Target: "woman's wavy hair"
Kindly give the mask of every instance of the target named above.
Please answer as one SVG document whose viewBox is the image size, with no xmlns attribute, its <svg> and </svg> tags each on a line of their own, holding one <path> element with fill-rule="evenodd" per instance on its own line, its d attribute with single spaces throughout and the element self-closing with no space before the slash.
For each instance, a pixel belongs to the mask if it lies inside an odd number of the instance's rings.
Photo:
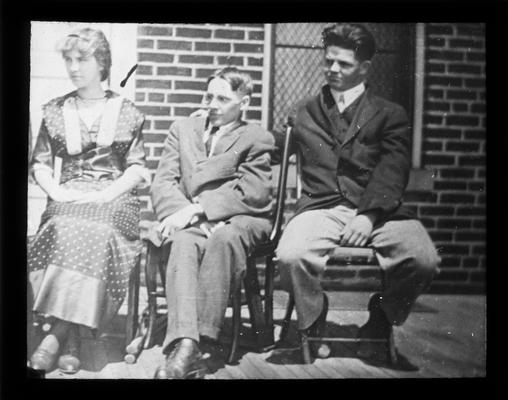
<svg viewBox="0 0 508 400">
<path fill-rule="evenodd" d="M 77 50 L 85 57 L 94 56 L 99 64 L 102 68 L 101 75 L 101 81 L 106 80 L 109 76 L 112 62 L 111 59 L 111 52 L 109 43 L 104 34 L 101 30 L 90 28 L 83 28 L 65 37 L 61 42 L 57 44 L 57 50 L 63 54 L 68 51 Z"/>
</svg>

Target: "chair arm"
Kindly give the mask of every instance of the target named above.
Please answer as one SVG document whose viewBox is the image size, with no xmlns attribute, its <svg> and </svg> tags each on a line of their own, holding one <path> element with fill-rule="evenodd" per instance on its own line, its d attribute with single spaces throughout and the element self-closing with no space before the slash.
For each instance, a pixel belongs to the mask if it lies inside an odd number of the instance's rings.
<svg viewBox="0 0 508 400">
<path fill-rule="evenodd" d="M 276 203 L 273 227 L 269 237 L 270 241 L 276 245 L 280 237 L 284 214 L 286 194 L 287 179 L 291 144 L 292 138 L 292 130 L 290 126 L 287 127 L 284 141 L 283 154 L 279 176 L 279 179 L 277 188 Z"/>
</svg>

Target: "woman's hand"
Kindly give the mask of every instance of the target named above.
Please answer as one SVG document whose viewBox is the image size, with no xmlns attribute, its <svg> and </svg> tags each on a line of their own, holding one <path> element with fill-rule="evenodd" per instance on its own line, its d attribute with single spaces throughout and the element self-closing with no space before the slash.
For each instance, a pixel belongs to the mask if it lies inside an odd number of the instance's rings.
<svg viewBox="0 0 508 400">
<path fill-rule="evenodd" d="M 79 200 L 85 196 L 85 193 L 74 189 L 66 189 L 59 187 L 57 187 L 47 195 L 54 201 L 59 202 L 75 202 Z"/>
</svg>

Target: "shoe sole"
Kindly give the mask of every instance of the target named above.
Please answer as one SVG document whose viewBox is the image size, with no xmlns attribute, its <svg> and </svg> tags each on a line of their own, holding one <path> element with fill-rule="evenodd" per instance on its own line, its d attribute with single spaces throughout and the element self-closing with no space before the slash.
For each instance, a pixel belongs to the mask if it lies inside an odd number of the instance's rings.
<svg viewBox="0 0 508 400">
<path fill-rule="evenodd" d="M 207 370 L 206 368 L 202 368 L 191 371 L 190 371 L 185 375 L 183 379 L 201 379 L 205 377 Z"/>
<path fill-rule="evenodd" d="M 59 367 L 59 371 L 64 374 L 68 375 L 72 375 L 77 373 L 80 370 L 68 370 L 60 369 Z"/>
</svg>

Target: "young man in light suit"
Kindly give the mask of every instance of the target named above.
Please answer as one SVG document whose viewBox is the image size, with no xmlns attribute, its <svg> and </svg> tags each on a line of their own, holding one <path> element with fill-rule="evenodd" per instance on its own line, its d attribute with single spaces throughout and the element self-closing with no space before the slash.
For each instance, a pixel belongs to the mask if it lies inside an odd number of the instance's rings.
<svg viewBox="0 0 508 400">
<path fill-rule="evenodd" d="M 160 224 L 159 229 L 166 246 L 171 246 L 166 271 L 166 295 L 168 307 L 168 324 L 162 352 L 166 355 L 165 365 L 156 368 L 155 379 L 175 379 L 201 376 L 205 370 L 199 346 L 200 337 L 217 338 L 222 325 L 230 291 L 235 289 L 246 263 L 246 255 L 253 246 L 267 239 L 271 228 L 269 217 L 271 206 L 270 181 L 271 177 L 270 154 L 274 147 L 274 136 L 257 125 L 242 121 L 242 113 L 248 107 L 253 86 L 249 76 L 232 67 L 227 67 L 210 77 L 203 103 L 208 113 L 206 117 L 190 117 L 176 121 L 171 126 L 151 189 L 152 202 Z"/>
<path fill-rule="evenodd" d="M 308 330 L 312 336 L 322 336 L 329 302 L 321 289 L 320 279 L 326 267 L 327 253 L 337 246 L 370 246 L 374 248 L 381 267 L 385 272 L 386 291 L 373 295 L 369 303 L 370 318 L 358 333 L 360 337 L 386 338 L 394 325 L 400 325 L 405 321 L 417 297 L 427 288 L 435 273 L 440 259 L 425 229 L 410 210 L 402 205 L 402 196 L 407 185 L 410 167 L 410 130 L 406 112 L 401 106 L 373 94 L 366 81 L 375 49 L 375 42 L 371 33 L 360 24 L 335 24 L 323 30 L 325 84 L 318 95 L 302 100 L 289 118 L 293 125 L 294 150 L 299 152 L 301 160 L 302 195 L 296 206 L 296 215 L 289 222 L 282 235 L 277 251 L 282 286 L 294 295 L 299 329 Z M 360 348 L 359 356 L 370 357 L 376 352 L 374 347 L 365 345 Z M 281 135 L 276 134 L 277 142 L 283 143 Z"/>
</svg>

